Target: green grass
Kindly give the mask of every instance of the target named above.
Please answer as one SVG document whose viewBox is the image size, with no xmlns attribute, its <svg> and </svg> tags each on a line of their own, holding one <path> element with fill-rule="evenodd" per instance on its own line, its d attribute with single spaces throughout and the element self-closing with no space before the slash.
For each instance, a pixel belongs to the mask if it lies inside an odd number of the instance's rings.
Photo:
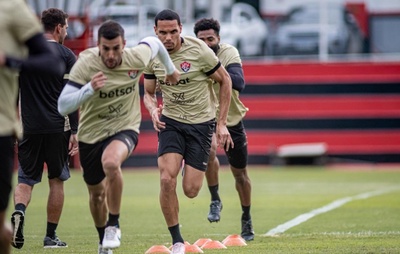
<svg viewBox="0 0 400 254">
<path fill-rule="evenodd" d="M 230 247 L 224 250 L 204 250 L 204 253 L 326 253 L 400 253 L 400 170 L 388 170 L 371 168 L 362 170 L 333 170 L 326 168 L 308 167 L 258 167 L 250 166 L 249 171 L 252 182 L 252 216 L 256 234 L 255 240 L 242 247 Z M 46 223 L 46 208 L 48 185 L 46 181 L 35 187 L 31 203 L 26 211 L 25 236 L 25 246 L 20 250 L 13 249 L 13 253 L 96 253 L 98 239 L 88 207 L 88 194 L 80 171 L 74 171 L 70 180 L 65 183 L 66 199 L 62 217 L 57 232 L 61 239 L 67 242 L 69 247 L 65 249 L 44 250 L 42 246 Z M 170 246 L 171 239 L 159 206 L 158 197 L 159 188 L 158 171 L 154 169 L 132 170 L 124 170 L 124 190 L 121 216 L 122 246 L 113 253 L 143 253 L 153 245 L 163 245 Z M 241 210 L 232 175 L 227 168 L 222 168 L 220 175 L 220 194 L 223 200 L 222 222 L 210 224 L 206 219 L 210 198 L 205 183 L 198 197 L 192 200 L 183 196 L 180 181 L 178 185 L 178 193 L 180 201 L 180 215 L 181 231 L 185 240 L 192 243 L 201 238 L 209 238 L 222 241 L 227 235 L 240 233 L 240 222 Z M 387 193 L 365 199 L 355 200 L 328 212 L 316 216 L 294 227 L 275 237 L 262 236 L 277 226 L 293 219 L 299 215 L 324 206 L 336 200 L 368 192 L 385 189 L 389 187 L 397 188 Z M 8 212 L 12 212 L 12 206 Z"/>
</svg>

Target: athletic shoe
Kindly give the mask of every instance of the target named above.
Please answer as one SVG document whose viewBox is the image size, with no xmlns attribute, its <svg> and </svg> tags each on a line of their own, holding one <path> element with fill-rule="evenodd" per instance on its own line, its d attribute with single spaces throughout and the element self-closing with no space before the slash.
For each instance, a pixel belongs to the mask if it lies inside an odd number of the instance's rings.
<svg viewBox="0 0 400 254">
<path fill-rule="evenodd" d="M 14 211 L 11 217 L 12 229 L 12 238 L 11 245 L 16 248 L 19 249 L 23 248 L 24 242 L 23 228 L 24 226 L 24 212 L 19 210 L 15 210 L 17 211 Z"/>
<path fill-rule="evenodd" d="M 247 241 L 249 241 L 254 240 L 254 232 L 252 224 L 252 220 L 250 219 L 248 220 L 242 220 L 241 223 L 242 230 L 241 234 L 242 238 L 243 238 Z"/>
<path fill-rule="evenodd" d="M 185 244 L 180 242 L 175 243 L 172 247 L 171 254 L 185 254 Z"/>
<path fill-rule="evenodd" d="M 44 239 L 44 248 L 64 248 L 68 247 L 67 243 L 62 241 L 55 235 L 54 237 L 50 237 L 46 236 Z"/>
<path fill-rule="evenodd" d="M 222 202 L 218 200 L 213 200 L 215 201 L 211 201 L 209 214 L 208 215 L 208 219 L 210 223 L 215 222 L 221 221 L 220 220 L 220 213 L 223 207 L 222 204 Z"/>
<path fill-rule="evenodd" d="M 105 230 L 105 234 L 102 242 L 103 248 L 109 249 L 118 248 L 120 245 L 121 234 L 121 230 L 116 226 L 107 226 Z"/>
<path fill-rule="evenodd" d="M 113 254 L 113 253 L 112 249 L 108 249 L 103 247 L 103 246 L 99 244 L 98 249 L 98 254 Z"/>
</svg>

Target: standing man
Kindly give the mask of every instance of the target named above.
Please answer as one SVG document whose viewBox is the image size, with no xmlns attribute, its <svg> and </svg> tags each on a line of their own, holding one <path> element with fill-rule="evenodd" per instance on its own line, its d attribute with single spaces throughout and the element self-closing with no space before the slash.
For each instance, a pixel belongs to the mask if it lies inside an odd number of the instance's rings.
<svg viewBox="0 0 400 254">
<path fill-rule="evenodd" d="M 144 102 L 152 118 L 154 128 L 158 133 L 159 142 L 158 151 L 158 165 L 160 172 L 160 203 L 162 211 L 172 238 L 173 245 L 172 254 L 179 254 L 185 252 L 184 241 L 180 232 L 178 215 L 179 207 L 178 198 L 176 192 L 177 178 L 184 158 L 185 166 L 182 185 L 185 195 L 190 198 L 196 197 L 202 185 L 210 150 L 212 137 L 215 127 L 216 107 L 217 101 L 209 79 L 211 78 L 220 84 L 220 112 L 216 127 L 217 140 L 220 147 L 227 149 L 234 145 L 226 127 L 226 121 L 231 93 L 231 81 L 228 74 L 215 55 L 203 42 L 193 37 L 181 37 L 182 26 L 179 15 L 174 11 L 167 9 L 158 13 L 155 18 L 155 33 L 167 49 L 176 68 L 181 70 L 181 79 L 175 83 L 168 83 L 163 81 L 165 76 L 163 67 L 155 59 L 145 71 L 144 82 L 145 89 Z M 163 96 L 163 106 L 158 107 L 156 96 L 156 85 L 157 81 Z"/>
<path fill-rule="evenodd" d="M 80 107 L 80 115 L 78 135 L 79 143 L 80 162 L 83 169 L 83 176 L 89 192 L 91 213 L 99 236 L 99 246 L 98 253 L 112 253 L 111 249 L 116 248 L 120 246 L 121 231 L 119 222 L 123 182 L 121 167 L 122 162 L 128 158 L 137 145 L 141 117 L 139 87 L 139 79 L 146 65 L 157 56 L 165 67 L 166 80 L 164 82 L 175 84 L 179 81 L 179 75 L 160 40 L 154 37 L 146 37 L 136 46 L 132 48 L 125 48 L 124 30 L 119 23 L 110 20 L 102 24 L 98 31 L 98 47 L 83 51 L 71 71 L 69 81 L 61 94 L 58 104 L 60 113 L 65 115 Z"/>
<path fill-rule="evenodd" d="M 78 150 L 78 143 L 76 136 L 78 121 L 78 115 L 77 111 L 67 117 L 62 116 L 57 109 L 57 100 L 68 78 L 68 74 L 76 60 L 74 53 L 69 49 L 62 45 L 67 34 L 68 24 L 68 15 L 60 9 L 50 8 L 42 12 L 41 21 L 45 31 L 45 36 L 54 52 L 59 56 L 59 61 L 63 62 L 66 67 L 65 74 L 55 75 L 30 74 L 25 71 L 21 71 L 19 78 L 21 115 L 23 127 L 23 138 L 18 147 L 19 168 L 18 173 L 18 184 L 14 192 L 14 198 L 15 210 L 10 218 L 13 228 L 12 246 L 19 249 L 24 246 L 24 236 L 23 231 L 26 209 L 30 203 L 33 187 L 41 181 L 45 162 L 47 166 L 49 188 L 47 207 L 47 227 L 44 239 L 44 248 L 56 248 L 67 247 L 67 244 L 59 239 L 55 233 L 60 219 L 64 202 L 64 182 L 70 177 L 69 168 L 69 156 L 75 155 Z"/>
<path fill-rule="evenodd" d="M 239 99 L 239 93 L 244 89 L 245 84 L 241 60 L 238 50 L 231 45 L 220 43 L 220 25 L 218 21 L 213 19 L 201 19 L 195 23 L 194 32 L 197 37 L 205 42 L 212 49 L 228 72 L 232 81 L 232 93 L 230 106 L 227 121 L 228 130 L 234 142 L 235 146 L 225 152 L 229 162 L 231 170 L 235 179 L 235 184 L 240 200 L 242 208 L 241 225 L 241 236 L 247 241 L 254 240 L 254 232 L 250 213 L 251 201 L 251 182 L 247 173 L 247 139 L 244 126 L 242 120 L 248 110 Z M 206 173 L 206 177 L 211 197 L 210 211 L 207 218 L 211 222 L 218 222 L 220 219 L 220 213 L 222 209 L 222 203 L 218 192 L 219 182 L 218 178 L 219 162 L 216 152 L 217 145 L 214 133 L 211 151 Z M 214 82 L 214 90 L 219 95 L 219 85 Z"/>
<path fill-rule="evenodd" d="M 17 76 L 19 70 L 29 71 L 30 73 L 39 72 L 45 75 L 63 73 L 65 68 L 48 46 L 42 33 L 42 29 L 37 19 L 23 0 L 16 0 L 12 1 L 4 0 L 0 0 L 0 30 L 1 34 L 0 47 L 0 99 L 1 103 L 0 112 L 0 218 L 0 254 L 9 254 L 10 250 L 12 233 L 6 226 L 5 222 L 6 210 L 9 202 L 9 198 L 12 188 L 12 172 L 14 165 L 14 144 L 19 131 L 17 117 L 17 106 L 18 84 Z"/>
</svg>

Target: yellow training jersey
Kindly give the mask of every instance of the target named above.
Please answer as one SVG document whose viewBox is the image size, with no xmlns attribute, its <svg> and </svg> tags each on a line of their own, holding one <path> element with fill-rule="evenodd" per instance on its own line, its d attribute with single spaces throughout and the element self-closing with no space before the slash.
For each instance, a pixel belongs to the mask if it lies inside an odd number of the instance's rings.
<svg viewBox="0 0 400 254">
<path fill-rule="evenodd" d="M 219 61 L 212 50 L 202 41 L 193 37 L 188 36 L 181 38 L 182 46 L 176 53 L 169 54 L 176 68 L 181 74 L 179 84 L 173 85 L 164 83 L 165 77 L 165 69 L 161 62 L 156 58 L 145 70 L 145 75 L 155 75 L 161 89 L 163 98 L 163 109 L 162 114 L 168 117 L 183 123 L 195 124 L 205 122 L 216 118 L 216 108 L 217 100 L 211 84 L 208 80 L 210 75 L 214 73 L 220 65 Z"/>
<path fill-rule="evenodd" d="M 133 48 L 125 48 L 122 57 L 122 64 L 113 69 L 107 68 L 102 61 L 97 47 L 85 50 L 79 56 L 69 75 L 69 80 L 76 83 L 84 85 L 91 81 L 92 76 L 101 70 L 107 78 L 105 86 L 94 94 L 91 98 L 82 104 L 80 108 L 80 116 L 78 132 L 78 139 L 83 142 L 92 144 L 102 140 L 123 130 L 132 130 L 138 133 L 141 121 L 141 117 L 139 87 L 139 80 L 144 68 L 149 62 L 151 58 L 151 49 L 147 45 L 141 44 Z"/>
<path fill-rule="evenodd" d="M 0 51 L 5 54 L 14 57 L 22 58 L 27 56 L 28 51 L 24 44 L 28 39 L 41 32 L 42 32 L 42 28 L 37 18 L 29 9 L 23 0 L 0 0 L 0 30 L 1 34 L 0 45 Z M 4 67 L 0 67 L 0 100 L 1 104 L 0 109 L 0 136 L 6 136 L 18 134 L 19 130 L 17 118 L 17 109 L 18 79 L 17 72 L 3 66 Z"/>
<path fill-rule="evenodd" d="M 227 120 L 227 126 L 234 126 L 238 124 L 243 118 L 248 110 L 240 100 L 239 97 L 239 91 L 232 89 L 230 105 Z M 229 64 L 236 63 L 242 64 L 240 56 L 238 50 L 234 47 L 228 44 L 221 43 L 218 51 L 217 56 L 221 62 L 221 64 L 226 68 Z M 219 96 L 220 87 L 218 83 L 214 82 L 214 87 L 215 93 Z"/>
</svg>

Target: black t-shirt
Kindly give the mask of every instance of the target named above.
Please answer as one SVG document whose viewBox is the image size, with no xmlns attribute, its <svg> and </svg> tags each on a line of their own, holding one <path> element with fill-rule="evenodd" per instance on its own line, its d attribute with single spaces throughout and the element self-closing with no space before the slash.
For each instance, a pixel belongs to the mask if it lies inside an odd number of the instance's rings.
<svg viewBox="0 0 400 254">
<path fill-rule="evenodd" d="M 64 62 L 66 69 L 64 76 L 49 75 L 30 73 L 25 73 L 21 70 L 19 78 L 22 124 L 24 133 L 31 134 L 58 133 L 64 132 L 65 121 L 65 117 L 58 112 L 57 105 L 58 98 L 67 81 L 68 75 L 72 67 L 76 61 L 76 56 L 70 49 L 54 41 L 49 41 L 51 49 L 59 56 L 60 60 Z M 70 124 L 72 130 L 76 130 L 78 125 L 77 112 L 70 114 Z"/>
</svg>

